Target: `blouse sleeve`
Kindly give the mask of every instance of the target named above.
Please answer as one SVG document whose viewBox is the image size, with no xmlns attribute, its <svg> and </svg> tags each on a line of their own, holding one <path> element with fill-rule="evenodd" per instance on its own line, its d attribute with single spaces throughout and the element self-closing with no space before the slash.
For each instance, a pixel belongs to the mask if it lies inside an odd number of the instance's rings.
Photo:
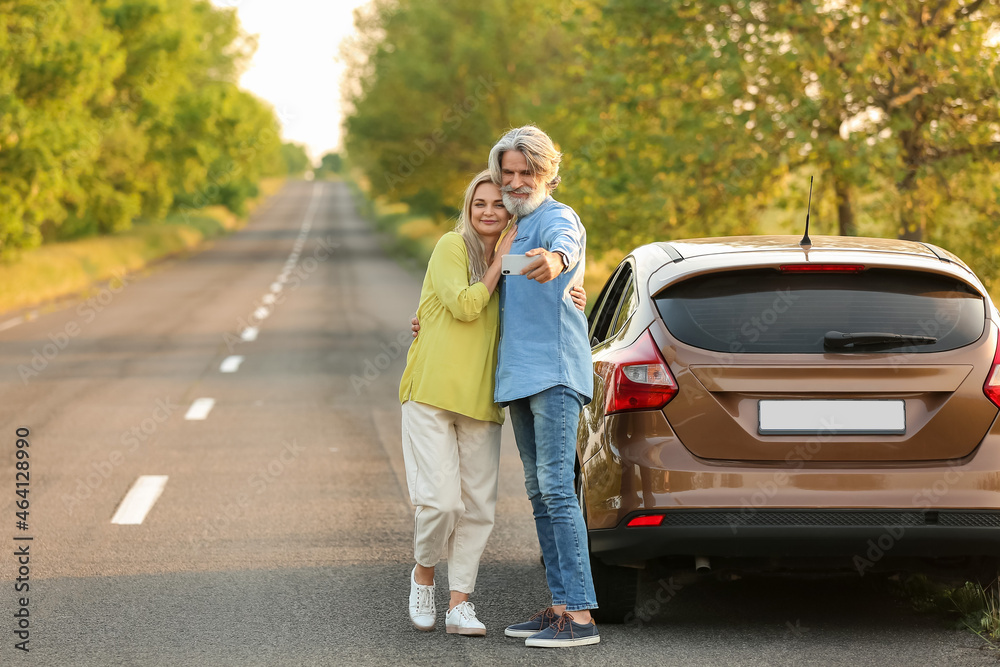
<svg viewBox="0 0 1000 667">
<path fill-rule="evenodd" d="M 490 293 L 482 282 L 468 285 L 468 257 L 464 241 L 459 234 L 447 234 L 439 241 L 432 254 L 428 264 L 428 270 L 435 293 L 442 303 L 458 321 L 469 322 L 478 318 L 490 301 Z"/>
</svg>

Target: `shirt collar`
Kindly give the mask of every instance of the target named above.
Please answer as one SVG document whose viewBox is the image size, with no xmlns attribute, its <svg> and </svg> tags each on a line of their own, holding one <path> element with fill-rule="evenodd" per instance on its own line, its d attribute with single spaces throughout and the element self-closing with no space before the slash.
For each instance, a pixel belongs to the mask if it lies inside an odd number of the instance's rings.
<svg viewBox="0 0 1000 667">
<path fill-rule="evenodd" d="M 527 215 L 518 220 L 519 225 L 525 222 L 533 222 L 536 215 L 542 212 L 556 202 L 550 195 L 548 195 L 537 208 Z"/>
</svg>

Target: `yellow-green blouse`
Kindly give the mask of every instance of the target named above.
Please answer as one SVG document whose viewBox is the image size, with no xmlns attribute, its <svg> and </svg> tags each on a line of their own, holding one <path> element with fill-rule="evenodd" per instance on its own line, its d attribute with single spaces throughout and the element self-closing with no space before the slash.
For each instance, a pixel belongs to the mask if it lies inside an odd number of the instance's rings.
<svg viewBox="0 0 1000 667">
<path fill-rule="evenodd" d="M 496 364 L 499 308 L 498 289 L 491 296 L 482 282 L 469 286 L 469 267 L 467 250 L 462 235 L 449 231 L 438 242 L 429 261 L 421 292 L 417 314 L 420 324 L 420 332 L 408 351 L 407 362 L 400 385 L 400 402 L 412 400 L 461 414 L 479 420 L 503 423 L 503 410 L 493 401 Z"/>
</svg>

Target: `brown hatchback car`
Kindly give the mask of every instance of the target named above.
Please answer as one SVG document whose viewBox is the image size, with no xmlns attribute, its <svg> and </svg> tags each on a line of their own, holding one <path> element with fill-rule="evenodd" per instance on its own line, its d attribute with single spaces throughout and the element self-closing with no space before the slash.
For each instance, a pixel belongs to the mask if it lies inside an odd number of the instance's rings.
<svg viewBox="0 0 1000 667">
<path fill-rule="evenodd" d="M 635 605 L 638 569 L 657 559 L 693 567 L 774 569 L 810 567 L 855 569 L 858 573 L 904 567 L 947 568 L 968 576 L 996 575 L 1000 546 L 1000 316 L 982 283 L 957 256 L 927 243 L 854 237 L 817 237 L 806 247 L 795 237 L 761 236 L 685 240 L 641 246 L 624 259 L 601 292 L 589 319 L 596 388 L 593 402 L 584 408 L 578 432 L 578 490 L 588 527 L 594 577 L 603 621 L 625 620 Z"/>
</svg>

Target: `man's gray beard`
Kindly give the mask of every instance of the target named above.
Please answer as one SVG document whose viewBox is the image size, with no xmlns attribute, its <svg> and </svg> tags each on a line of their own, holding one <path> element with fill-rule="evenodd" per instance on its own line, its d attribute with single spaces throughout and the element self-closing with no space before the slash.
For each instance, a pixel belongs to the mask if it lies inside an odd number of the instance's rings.
<svg viewBox="0 0 1000 667">
<path fill-rule="evenodd" d="M 523 218 L 533 212 L 545 200 L 546 194 L 544 189 L 539 188 L 533 191 L 527 198 L 523 200 L 516 198 L 507 192 L 502 192 L 502 197 L 505 207 L 510 214 L 519 218 Z"/>
</svg>

